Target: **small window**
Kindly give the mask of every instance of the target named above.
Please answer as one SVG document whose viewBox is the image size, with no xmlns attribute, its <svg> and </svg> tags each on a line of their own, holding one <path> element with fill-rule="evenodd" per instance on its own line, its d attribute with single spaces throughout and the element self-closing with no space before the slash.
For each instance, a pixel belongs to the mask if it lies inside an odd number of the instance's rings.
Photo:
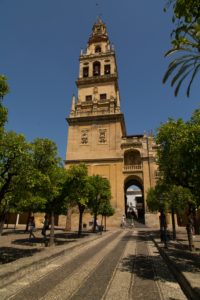
<svg viewBox="0 0 200 300">
<path fill-rule="evenodd" d="M 95 49 L 95 53 L 100 53 L 101 51 L 101 47 L 100 46 L 96 46 Z"/>
<path fill-rule="evenodd" d="M 94 62 L 93 67 L 93 76 L 99 76 L 100 74 L 100 62 L 96 61 L 98 62 Z"/>
<path fill-rule="evenodd" d="M 110 74 L 110 64 L 106 64 L 104 67 L 104 73 L 106 74 Z"/>
<path fill-rule="evenodd" d="M 96 33 L 101 33 L 101 28 L 99 27 L 97 27 L 96 31 L 98 32 Z"/>
<path fill-rule="evenodd" d="M 107 94 L 100 94 L 100 100 L 106 100 L 107 98 Z"/>
<path fill-rule="evenodd" d="M 83 77 L 88 77 L 89 69 L 89 67 L 83 67 Z"/>
<path fill-rule="evenodd" d="M 92 95 L 88 95 L 85 97 L 85 101 L 92 101 Z"/>
</svg>

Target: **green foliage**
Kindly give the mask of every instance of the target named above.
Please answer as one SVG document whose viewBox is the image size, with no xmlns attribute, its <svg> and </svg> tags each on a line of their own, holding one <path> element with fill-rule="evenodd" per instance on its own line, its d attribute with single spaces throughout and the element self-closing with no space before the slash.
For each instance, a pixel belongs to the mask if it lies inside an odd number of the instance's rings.
<svg viewBox="0 0 200 300">
<path fill-rule="evenodd" d="M 178 186 L 189 189 L 193 197 L 190 197 L 193 204 L 194 200 L 197 208 L 200 204 L 200 189 L 199 185 L 200 177 L 200 111 L 198 108 L 193 114 L 190 120 L 187 123 L 180 119 L 176 121 L 176 120 L 171 119 L 160 127 L 156 139 L 158 146 L 159 144 L 158 155 L 158 160 L 159 168 L 162 174 L 162 180 L 165 184 Z"/>
<path fill-rule="evenodd" d="M 33 197 L 38 197 L 38 199 L 46 199 L 45 211 L 49 213 L 52 209 L 55 212 L 62 211 L 61 207 L 63 207 L 63 203 L 64 199 L 61 196 L 63 187 L 66 177 L 66 172 L 61 165 L 61 161 L 57 153 L 57 148 L 54 142 L 50 140 L 46 139 L 40 139 L 38 138 L 32 142 L 32 151 L 33 165 L 39 179 L 32 190 Z"/>
<path fill-rule="evenodd" d="M 172 20 L 174 22 L 178 19 L 182 21 L 183 22 L 191 24 L 192 20 L 195 20 L 199 18 L 200 9 L 200 5 L 199 0 L 168 0 L 166 4 L 165 11 L 172 5 L 174 13 Z"/>
<path fill-rule="evenodd" d="M 90 190 L 89 197 L 89 201 L 88 205 L 93 215 L 94 214 L 98 215 L 103 208 L 103 206 L 106 210 L 106 206 L 110 205 L 108 204 L 111 198 L 111 190 L 109 181 L 105 178 L 99 175 L 94 175 L 89 177 Z"/>
<path fill-rule="evenodd" d="M 175 74 L 172 79 L 171 84 L 172 88 L 174 85 L 175 87 L 174 95 L 177 96 L 179 92 L 181 86 L 185 79 L 190 76 L 190 78 L 187 89 L 186 93 L 189 98 L 191 87 L 193 82 L 200 70 L 200 0 L 169 0 L 166 5 L 165 9 L 171 5 L 173 9 L 173 15 L 172 20 L 175 25 L 175 29 L 171 32 L 171 38 L 172 48 L 166 52 L 165 56 L 168 56 L 181 53 L 180 57 L 176 58 L 170 63 L 166 72 L 163 79 L 163 83 L 165 83 L 171 75 Z M 181 55 L 183 51 L 186 55 Z"/>
<path fill-rule="evenodd" d="M 0 75 L 0 100 L 2 100 L 5 95 L 9 92 L 9 88 L 7 83 L 7 79 L 4 75 Z"/>
<path fill-rule="evenodd" d="M 88 173 L 87 166 L 84 164 L 80 164 L 78 165 L 71 165 L 67 171 L 67 175 L 66 180 L 64 184 L 63 193 L 66 199 L 67 199 L 68 205 L 73 206 L 78 206 L 79 212 L 79 225 L 78 234 L 80 235 L 82 231 L 82 219 L 83 213 L 88 203 L 88 199 L 89 189 L 90 187 L 88 183 Z"/>
<path fill-rule="evenodd" d="M 155 187 L 156 188 L 151 188 L 148 190 L 147 197 L 147 204 L 150 211 L 158 211 L 162 210 L 167 211 L 169 208 L 169 203 L 167 195 L 167 189 L 166 184 L 165 184 L 161 181 L 159 181 Z"/>
<path fill-rule="evenodd" d="M 2 75 L 0 75 L 0 139 L 3 131 L 4 125 L 6 123 L 7 119 L 7 113 L 8 115 L 7 109 L 3 106 L 2 101 L 4 96 L 9 92 L 9 88 L 8 86 L 6 77 Z"/>
<path fill-rule="evenodd" d="M 110 217 L 108 216 L 113 216 L 115 212 L 115 210 L 111 205 L 110 201 L 108 200 L 106 201 L 104 201 L 100 206 L 98 213 L 103 216 Z"/>
<path fill-rule="evenodd" d="M 72 165 L 67 171 L 67 178 L 65 184 L 64 192 L 66 196 L 69 200 L 72 206 L 79 205 L 86 207 L 88 202 L 89 185 L 88 184 L 88 173 L 87 166 L 84 164 L 80 164 L 78 165 Z"/>
<path fill-rule="evenodd" d="M 13 132 L 6 132 L 8 133 L 3 133 L 0 145 L 0 204 L 1 208 L 5 206 L 5 203 L 8 207 L 12 199 L 17 199 L 25 193 L 28 188 L 32 186 L 31 171 L 31 167 L 30 145 L 26 141 L 23 135 L 20 135 Z"/>
<path fill-rule="evenodd" d="M 191 206 L 195 205 L 195 200 L 190 190 L 181 186 L 166 184 L 163 179 L 161 179 L 154 188 L 150 188 L 147 194 L 147 204 L 150 211 L 162 211 L 160 210 L 168 211 L 172 210 L 172 209 L 177 212 L 182 212 L 186 210 L 189 206 L 190 205 Z"/>
<path fill-rule="evenodd" d="M 47 199 L 41 197 L 38 195 L 34 196 L 32 193 L 28 192 L 27 194 L 26 192 L 26 197 L 20 197 L 19 201 L 17 203 L 14 198 L 13 200 L 15 201 L 11 203 L 13 208 L 18 212 L 30 212 L 30 211 L 34 213 L 36 212 L 40 212 L 45 211 Z"/>
</svg>

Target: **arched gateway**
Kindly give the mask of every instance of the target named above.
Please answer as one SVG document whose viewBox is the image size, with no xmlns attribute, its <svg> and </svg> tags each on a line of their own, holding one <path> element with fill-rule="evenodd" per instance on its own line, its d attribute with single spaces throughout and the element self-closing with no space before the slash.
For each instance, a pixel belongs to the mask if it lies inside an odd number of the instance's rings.
<svg viewBox="0 0 200 300">
<path fill-rule="evenodd" d="M 137 135 L 127 135 L 125 125 L 124 116 L 120 109 L 120 100 L 118 82 L 118 74 L 115 53 L 114 49 L 109 40 L 106 27 L 100 17 L 94 25 L 85 51 L 81 51 L 79 76 L 76 82 L 78 91 L 77 96 L 72 98 L 72 105 L 70 114 L 67 119 L 68 125 L 68 139 L 65 166 L 67 167 L 72 164 L 77 164 L 84 161 L 88 166 L 89 174 L 98 174 L 108 178 L 111 184 L 112 194 L 112 204 L 115 209 L 116 213 L 110 220 L 111 225 L 119 225 L 121 217 L 124 213 L 129 214 L 127 203 L 127 193 L 129 198 L 131 191 L 126 190 L 132 186 L 136 186 L 139 189 L 142 196 L 134 201 L 137 211 L 137 215 L 150 225 L 152 221 L 151 215 L 147 213 L 146 200 L 146 195 L 147 191 L 150 187 L 155 185 L 156 179 L 155 175 L 157 167 L 155 160 L 156 152 L 156 146 L 153 137 L 145 134 Z"/>
</svg>

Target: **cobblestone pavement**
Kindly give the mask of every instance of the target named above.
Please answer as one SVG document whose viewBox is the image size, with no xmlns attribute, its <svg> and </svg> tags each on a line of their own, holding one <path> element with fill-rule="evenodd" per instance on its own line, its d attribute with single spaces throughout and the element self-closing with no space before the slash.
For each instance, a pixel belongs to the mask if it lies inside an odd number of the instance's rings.
<svg viewBox="0 0 200 300">
<path fill-rule="evenodd" d="M 8 284 L 4 283 L 0 289 L 0 299 L 35 299 L 49 300 L 54 299 L 93 300 L 103 299 L 107 300 L 150 299 L 187 299 L 178 285 L 177 281 L 168 268 L 151 237 L 152 231 L 144 228 L 136 229 L 117 229 L 107 232 L 102 235 L 92 235 L 76 241 L 60 246 L 58 251 L 58 247 L 47 248 L 37 245 L 37 249 L 42 248 L 43 250 L 30 257 L 18 259 L 21 263 L 29 261 L 35 257 L 37 257 L 29 272 L 25 272 L 21 278 L 19 277 Z M 42 266 L 36 263 L 42 255 L 45 257 L 44 253 L 49 253 L 49 261 Z M 7 264 L 11 269 L 16 267 L 16 262 Z M 4 267 L 0 268 L 0 275 L 3 275 L 3 271 Z M 62 250 L 62 255 L 55 255 L 55 253 L 61 253 Z M 38 265 L 37 269 L 32 267 Z"/>
</svg>

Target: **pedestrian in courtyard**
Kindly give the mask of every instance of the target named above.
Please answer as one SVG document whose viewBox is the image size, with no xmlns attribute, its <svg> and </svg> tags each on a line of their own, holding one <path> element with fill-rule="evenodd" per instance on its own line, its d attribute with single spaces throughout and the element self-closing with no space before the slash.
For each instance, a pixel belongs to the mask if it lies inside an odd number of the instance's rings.
<svg viewBox="0 0 200 300">
<path fill-rule="evenodd" d="M 49 222 L 48 217 L 46 214 L 43 222 L 42 234 L 45 238 L 46 236 L 46 232 L 49 228 Z"/>
<path fill-rule="evenodd" d="M 123 215 L 121 221 L 121 227 L 124 228 L 126 224 L 126 220 L 125 215 Z"/>
<path fill-rule="evenodd" d="M 28 226 L 29 232 L 29 239 L 31 239 L 31 237 L 35 238 L 34 232 L 35 230 L 35 223 L 34 216 L 30 217 Z"/>
</svg>

